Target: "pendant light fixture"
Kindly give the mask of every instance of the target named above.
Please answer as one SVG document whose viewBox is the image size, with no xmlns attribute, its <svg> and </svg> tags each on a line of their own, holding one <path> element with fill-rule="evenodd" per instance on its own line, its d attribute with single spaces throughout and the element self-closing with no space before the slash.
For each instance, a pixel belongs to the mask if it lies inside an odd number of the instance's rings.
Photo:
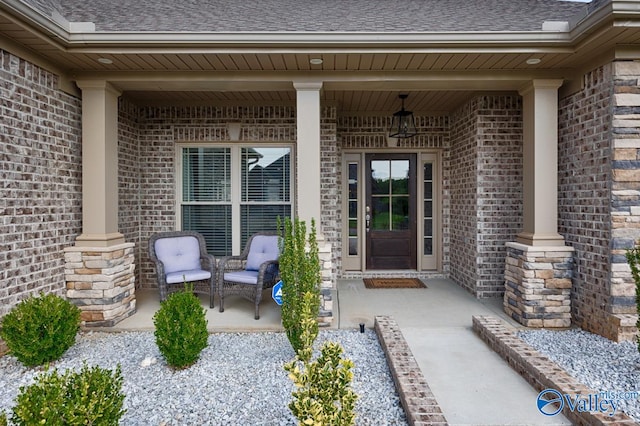
<svg viewBox="0 0 640 426">
<path fill-rule="evenodd" d="M 418 134 L 415 123 L 415 119 L 412 111 L 405 110 L 404 101 L 408 96 L 407 94 L 400 94 L 399 96 L 402 104 L 401 109 L 393 114 L 391 126 L 389 130 L 389 138 L 410 138 Z"/>
</svg>

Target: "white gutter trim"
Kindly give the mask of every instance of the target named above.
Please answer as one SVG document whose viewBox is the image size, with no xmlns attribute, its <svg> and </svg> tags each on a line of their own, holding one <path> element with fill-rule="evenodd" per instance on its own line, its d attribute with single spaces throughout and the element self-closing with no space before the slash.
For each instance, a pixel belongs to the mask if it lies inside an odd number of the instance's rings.
<svg viewBox="0 0 640 426">
<path fill-rule="evenodd" d="M 94 22 L 70 22 L 62 15 L 57 11 L 53 10 L 50 16 L 31 6 L 19 0 L 2 0 L 0 3 L 0 8 L 10 11 L 12 14 L 20 16 L 27 21 L 48 33 L 59 38 L 63 41 L 68 41 L 71 33 L 83 32 L 84 33 L 96 31 Z"/>
<path fill-rule="evenodd" d="M 229 44 L 236 45 L 249 44 L 253 45 L 276 44 L 296 45 L 303 44 L 342 45 L 364 44 L 375 45 L 400 44 L 483 44 L 487 43 L 496 44 L 543 43 L 547 42 L 560 43 L 571 41 L 568 32 L 534 31 L 536 32 L 451 32 L 415 33 L 329 32 L 240 32 L 228 33 L 202 32 L 198 33 L 184 32 L 102 32 L 70 34 L 68 41 L 70 45 L 85 44 L 107 44 L 111 43 L 124 44 L 152 43 L 173 44 Z"/>
<path fill-rule="evenodd" d="M 8 10 L 12 15 L 19 16 L 35 26 L 63 39 L 67 39 L 69 34 L 61 24 L 62 23 L 56 21 L 53 17 L 49 16 L 19 0 L 2 0 L 0 3 L 0 9 Z"/>
</svg>

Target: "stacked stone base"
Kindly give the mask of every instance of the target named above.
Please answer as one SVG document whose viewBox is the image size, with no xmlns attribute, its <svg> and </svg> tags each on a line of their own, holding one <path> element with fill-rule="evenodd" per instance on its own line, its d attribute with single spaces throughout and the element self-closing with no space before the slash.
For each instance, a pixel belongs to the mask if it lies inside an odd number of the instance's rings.
<svg viewBox="0 0 640 426">
<path fill-rule="evenodd" d="M 630 341 L 635 341 L 638 335 L 638 328 L 637 326 L 638 316 L 633 314 L 608 314 L 606 323 L 606 327 L 603 334 L 607 338 L 615 342 Z"/>
<path fill-rule="evenodd" d="M 67 299 L 81 309 L 81 319 L 84 326 L 93 327 L 110 327 L 135 313 L 136 309 L 134 268 L 134 243 L 126 243 L 110 247 L 69 247 L 65 249 L 65 271 Z"/>
<path fill-rule="evenodd" d="M 507 243 L 507 254 L 505 276 L 505 284 L 504 307 L 506 313 L 521 324 L 528 327 L 560 328 L 571 326 L 571 300 L 573 253 L 573 248 L 564 246 L 554 247 L 534 247 L 516 243 Z"/>
</svg>

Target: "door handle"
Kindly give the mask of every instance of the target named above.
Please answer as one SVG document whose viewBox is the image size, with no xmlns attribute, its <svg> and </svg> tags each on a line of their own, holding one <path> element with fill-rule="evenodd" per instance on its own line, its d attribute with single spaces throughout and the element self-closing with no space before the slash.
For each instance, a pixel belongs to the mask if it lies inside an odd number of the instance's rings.
<svg viewBox="0 0 640 426">
<path fill-rule="evenodd" d="M 365 222 L 366 232 L 368 233 L 370 229 L 370 207 L 368 206 L 366 206 Z"/>
</svg>

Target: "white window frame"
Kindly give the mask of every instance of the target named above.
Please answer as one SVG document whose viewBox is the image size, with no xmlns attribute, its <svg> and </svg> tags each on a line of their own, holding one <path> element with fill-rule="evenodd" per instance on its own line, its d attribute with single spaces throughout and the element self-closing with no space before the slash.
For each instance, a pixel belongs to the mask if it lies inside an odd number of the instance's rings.
<svg viewBox="0 0 640 426">
<path fill-rule="evenodd" d="M 242 177 L 241 156 L 242 148 L 286 148 L 290 150 L 289 202 L 267 202 L 258 204 L 272 204 L 290 205 L 291 216 L 295 216 L 296 202 L 295 182 L 296 178 L 295 144 L 291 143 L 284 143 L 245 142 L 241 143 L 175 143 L 175 157 L 176 171 L 175 189 L 176 229 L 182 230 L 183 171 L 182 154 L 183 148 L 227 148 L 231 150 L 231 198 L 232 220 L 232 255 L 239 255 L 243 249 L 241 242 L 241 205 L 249 203 L 241 201 L 241 181 Z"/>
</svg>

